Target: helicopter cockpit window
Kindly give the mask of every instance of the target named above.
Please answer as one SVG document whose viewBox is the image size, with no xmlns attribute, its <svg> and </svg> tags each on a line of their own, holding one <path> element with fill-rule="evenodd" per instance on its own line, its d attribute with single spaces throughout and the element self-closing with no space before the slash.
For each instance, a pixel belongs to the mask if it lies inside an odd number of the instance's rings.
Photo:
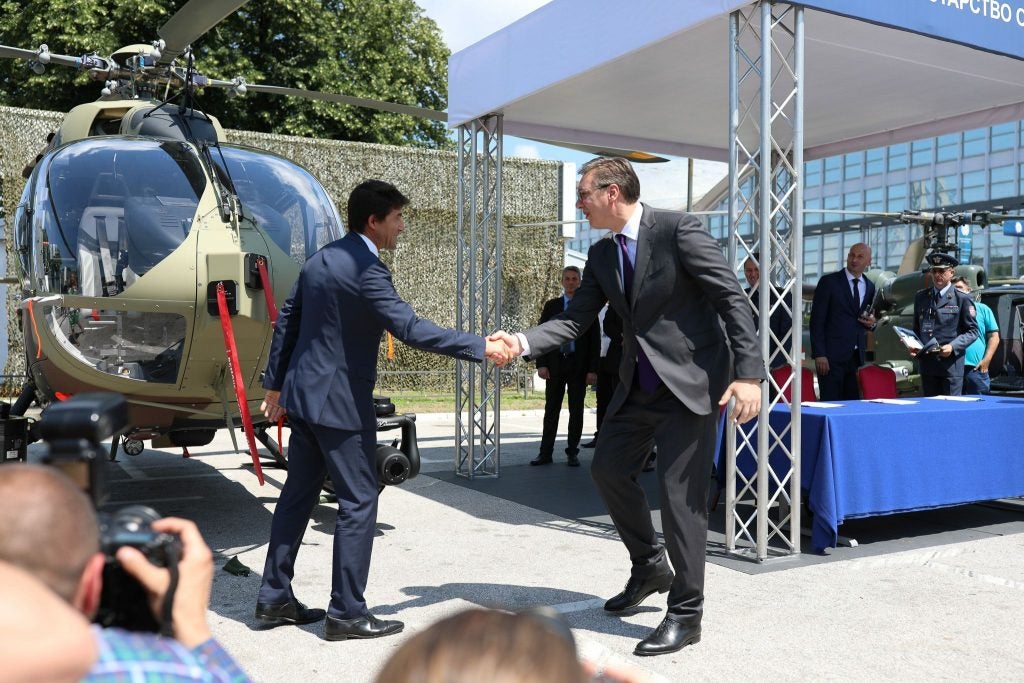
<svg viewBox="0 0 1024 683">
<path fill-rule="evenodd" d="M 47 182 L 37 182 L 35 206 L 37 228 L 35 237 L 46 266 L 38 284 L 41 291 L 68 292 L 70 275 L 75 274 L 77 294 L 99 297 L 117 295 L 180 245 L 190 230 L 200 195 L 206 184 L 202 166 L 192 147 L 181 142 L 109 138 L 81 140 L 56 151 L 42 170 Z"/>
<path fill-rule="evenodd" d="M 334 204 L 322 186 L 309 172 L 290 161 L 261 150 L 221 145 L 222 157 L 218 154 L 212 155 L 221 174 L 239 197 L 243 215 L 254 223 L 282 250 L 300 264 L 320 248 L 341 236 L 341 222 Z"/>
</svg>

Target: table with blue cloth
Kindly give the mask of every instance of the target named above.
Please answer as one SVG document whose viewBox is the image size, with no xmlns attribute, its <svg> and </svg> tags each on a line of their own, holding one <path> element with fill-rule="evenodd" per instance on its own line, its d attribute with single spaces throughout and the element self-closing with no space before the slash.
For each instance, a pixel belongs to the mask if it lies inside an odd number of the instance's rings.
<svg viewBox="0 0 1024 683">
<path fill-rule="evenodd" d="M 837 407 L 802 406 L 801 485 L 813 516 L 811 543 L 818 550 L 836 546 L 839 525 L 848 519 L 947 506 L 1003 498 L 1024 496 L 1024 456 L 1021 443 L 1024 436 L 1024 399 L 988 395 L 975 402 L 914 397 L 915 404 L 900 405 L 865 401 L 841 401 Z M 777 405 L 769 416 L 777 433 L 790 421 L 789 405 Z M 757 468 L 753 452 L 740 450 L 737 455 L 737 467 L 749 476 Z M 782 453 L 771 453 L 769 465 L 779 473 L 788 468 L 788 460 Z M 725 462 L 719 458 L 721 472 Z"/>
</svg>

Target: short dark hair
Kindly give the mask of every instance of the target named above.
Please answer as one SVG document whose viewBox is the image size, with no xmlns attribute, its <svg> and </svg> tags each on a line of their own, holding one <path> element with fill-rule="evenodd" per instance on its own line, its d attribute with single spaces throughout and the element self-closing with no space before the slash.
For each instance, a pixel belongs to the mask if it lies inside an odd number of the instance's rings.
<svg viewBox="0 0 1024 683">
<path fill-rule="evenodd" d="M 383 220 L 391 211 L 405 207 L 409 204 L 409 199 L 402 194 L 394 185 L 380 180 L 370 179 L 361 183 L 353 189 L 349 197 L 347 207 L 347 228 L 359 233 L 363 233 L 371 216 L 375 217 L 379 220 Z"/>
<path fill-rule="evenodd" d="M 563 277 L 566 272 L 571 271 L 575 273 L 582 278 L 582 274 L 581 269 L 577 266 L 573 265 L 569 265 L 564 267 L 562 272 Z"/>
<path fill-rule="evenodd" d="M 583 164 L 580 170 L 581 179 L 589 173 L 594 173 L 594 182 L 596 187 L 606 187 L 612 184 L 617 185 L 625 200 L 630 204 L 635 203 L 639 200 L 640 192 L 640 184 L 637 176 L 629 161 L 620 157 L 598 157 Z"/>
<path fill-rule="evenodd" d="M 951 283 L 955 285 L 961 283 L 965 284 L 970 290 L 971 288 L 970 283 L 966 277 L 962 276 L 956 276 L 952 278 Z"/>
</svg>

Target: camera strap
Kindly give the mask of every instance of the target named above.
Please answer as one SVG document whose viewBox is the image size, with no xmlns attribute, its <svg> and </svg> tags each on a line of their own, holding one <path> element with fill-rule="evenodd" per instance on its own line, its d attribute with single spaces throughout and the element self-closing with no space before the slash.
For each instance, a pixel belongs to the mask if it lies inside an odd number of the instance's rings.
<svg viewBox="0 0 1024 683">
<path fill-rule="evenodd" d="M 173 623 L 173 604 L 179 580 L 179 563 L 180 559 L 178 548 L 172 545 L 167 548 L 168 558 L 168 569 L 170 577 L 169 585 L 165 593 L 159 616 L 160 635 L 170 638 L 174 638 Z"/>
</svg>

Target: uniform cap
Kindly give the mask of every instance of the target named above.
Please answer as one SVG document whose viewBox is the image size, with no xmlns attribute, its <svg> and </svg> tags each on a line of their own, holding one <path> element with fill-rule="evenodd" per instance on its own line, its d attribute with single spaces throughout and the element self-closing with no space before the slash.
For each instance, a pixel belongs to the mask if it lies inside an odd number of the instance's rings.
<svg viewBox="0 0 1024 683">
<path fill-rule="evenodd" d="M 926 257 L 926 260 L 929 266 L 933 268 L 938 267 L 948 267 L 952 268 L 958 266 L 958 261 L 954 256 L 940 252 L 933 252 Z"/>
</svg>

